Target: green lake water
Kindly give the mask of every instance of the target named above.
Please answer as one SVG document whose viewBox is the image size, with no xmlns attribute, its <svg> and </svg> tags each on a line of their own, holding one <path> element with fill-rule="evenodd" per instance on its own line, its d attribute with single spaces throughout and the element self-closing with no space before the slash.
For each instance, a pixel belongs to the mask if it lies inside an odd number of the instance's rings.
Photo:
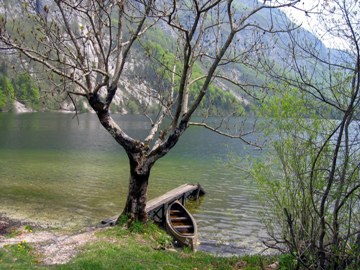
<svg viewBox="0 0 360 270">
<path fill-rule="evenodd" d="M 10 217 L 36 222 L 45 227 L 58 227 L 77 230 L 82 227 L 94 225 L 103 219 L 120 213 L 125 202 L 128 184 L 129 169 L 127 157 L 122 149 L 100 125 L 94 114 L 80 114 L 78 120 L 71 114 L 49 113 L 12 114 L 2 113 L 0 117 L 0 212 Z M 241 169 L 241 163 L 230 167 L 225 161 L 230 151 L 244 157 L 258 155 L 259 151 L 245 148 L 239 140 L 231 140 L 198 127 L 191 127 L 169 154 L 157 162 L 153 168 L 149 183 L 148 200 L 184 183 L 200 183 L 208 193 L 199 202 L 191 203 L 187 205 L 197 221 L 201 244 L 199 249 L 222 254 L 233 254 L 256 253 L 263 249 L 261 242 L 266 233 L 259 221 L 259 206 L 254 196 L 258 193 L 256 186 L 247 180 Z M 131 136 L 142 138 L 150 124 L 145 118 L 138 116 L 114 116 Z"/>
</svg>

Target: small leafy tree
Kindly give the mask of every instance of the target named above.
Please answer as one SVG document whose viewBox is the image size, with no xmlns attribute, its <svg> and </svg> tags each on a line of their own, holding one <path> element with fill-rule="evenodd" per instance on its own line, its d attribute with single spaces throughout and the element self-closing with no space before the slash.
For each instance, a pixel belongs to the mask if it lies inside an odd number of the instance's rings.
<svg viewBox="0 0 360 270">
<path fill-rule="evenodd" d="M 265 110 L 265 115 L 272 118 L 275 135 L 273 165 L 256 164 L 254 177 L 262 184 L 266 196 L 267 210 L 267 224 L 272 240 L 266 244 L 285 253 L 290 252 L 297 261 L 296 269 L 358 269 L 360 245 L 360 219 L 359 126 L 358 122 L 360 95 L 360 59 L 358 22 L 359 18 L 359 6 L 357 1 L 324 1 L 321 7 L 323 16 L 319 20 L 324 23 L 327 35 L 345 38 L 349 47 L 343 51 L 331 51 L 322 54 L 324 48 L 322 44 L 316 44 L 290 33 L 289 58 L 288 66 L 282 69 L 274 68 L 270 61 L 262 63 L 264 68 L 282 87 L 276 86 L 275 96 L 269 97 Z M 328 19 L 336 14 L 332 21 Z"/>
</svg>

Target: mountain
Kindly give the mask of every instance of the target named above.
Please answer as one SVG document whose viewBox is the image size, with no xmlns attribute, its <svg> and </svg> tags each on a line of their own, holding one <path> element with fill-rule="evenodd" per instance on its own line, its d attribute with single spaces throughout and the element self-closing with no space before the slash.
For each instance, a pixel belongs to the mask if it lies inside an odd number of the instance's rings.
<svg viewBox="0 0 360 270">
<path fill-rule="evenodd" d="M 126 113 L 141 113 L 144 107 L 156 113 L 158 102 L 155 98 L 148 98 L 148 93 L 155 93 L 170 86 L 170 77 L 165 74 L 164 68 L 153 61 L 154 56 L 162 61 L 174 61 L 175 57 L 172 50 L 176 43 L 176 36 L 172 29 L 164 23 L 159 23 L 156 27 L 152 28 L 145 37 L 140 40 L 131 54 L 119 86 L 122 91 L 118 91 L 111 108 L 113 112 Z M 54 93 L 63 91 L 50 91 L 52 94 L 48 94 L 48 88 L 57 86 L 42 76 L 41 68 L 30 62 L 30 72 L 26 73 L 22 68 L 22 62 L 16 61 L 18 56 L 0 57 L 0 63 L 3 67 L 0 71 L 0 110 L 4 111 L 11 110 L 11 104 L 14 99 L 36 110 L 55 110 L 59 109 L 74 110 L 73 101 L 62 95 L 53 95 Z M 219 70 L 220 74 L 224 74 L 246 85 L 260 85 L 267 80 L 266 75 L 253 70 L 259 62 L 259 57 L 267 57 L 267 61 L 272 61 L 278 66 L 285 66 L 288 56 L 285 49 L 291 41 L 287 33 L 275 33 L 271 34 L 259 31 L 255 34 L 251 31 L 242 31 L 236 38 L 234 51 L 245 51 L 257 45 L 272 52 L 265 56 L 260 54 L 256 48 L 238 61 Z M 257 87 L 250 87 L 248 93 L 225 80 L 216 79 L 209 90 L 209 94 L 203 105 L 204 110 L 211 114 L 228 113 L 235 109 L 240 113 L 244 110 L 250 110 L 250 105 L 253 101 L 252 96 L 256 96 L 260 93 Z M 264 29 L 283 30 L 292 23 L 281 10 L 263 10 L 253 15 L 247 23 L 257 25 Z M 326 55 L 335 51 L 326 48 L 323 43 L 308 31 L 301 28 L 297 30 L 297 35 L 309 41 L 317 44 L 320 55 Z M 251 0 L 235 1 L 234 7 L 237 11 L 234 16 L 240 17 L 248 12 L 258 2 Z M 44 14 L 44 8 L 51 5 L 51 1 L 43 0 L 34 0 L 31 2 L 38 14 Z M 194 65 L 193 72 L 196 76 L 200 76 L 206 71 L 208 62 L 204 62 Z M 209 35 L 204 41 L 209 51 L 214 50 L 215 32 L 213 36 Z M 82 111 L 89 111 L 89 106 L 79 98 L 75 100 L 77 105 L 76 109 Z M 199 91 L 200 84 L 194 84 L 192 91 Z M 225 35 L 229 31 L 225 26 L 221 32 Z M 28 81 L 24 83 L 18 83 L 26 77 Z M 336 51 L 337 55 L 342 56 L 342 51 Z M 8 71 L 14 69 L 18 72 L 13 73 Z M 189 23 L 184 16 L 184 23 Z M 9 82 L 13 85 L 9 89 Z M 4 4 L 10 4 L 6 0 Z M 150 52 L 152 57 L 147 56 Z M 8 86 L 4 86 L 6 81 Z"/>
</svg>

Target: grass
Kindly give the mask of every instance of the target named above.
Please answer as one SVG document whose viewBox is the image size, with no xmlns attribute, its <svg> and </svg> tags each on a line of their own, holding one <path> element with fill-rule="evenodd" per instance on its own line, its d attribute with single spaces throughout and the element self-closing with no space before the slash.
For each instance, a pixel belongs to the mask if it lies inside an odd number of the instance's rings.
<svg viewBox="0 0 360 270">
<path fill-rule="evenodd" d="M 33 251 L 32 247 L 27 243 L 23 241 L 18 243 L 19 244 L 6 246 L 0 250 L 0 270 L 17 269 L 34 269 L 38 263 L 37 258 Z"/>
<path fill-rule="evenodd" d="M 40 264 L 33 248 L 28 244 L 24 242 L 14 245 L 3 247 L 0 251 L 0 270 L 11 269 L 43 269 L 66 270 L 74 270 L 129 269 L 129 270 L 144 269 L 148 270 L 155 269 L 157 270 L 162 269 L 170 270 L 175 269 L 207 270 L 212 269 L 230 269 L 259 270 L 264 269 L 263 267 L 273 262 L 274 258 L 256 256 L 236 257 L 227 258 L 217 257 L 207 253 L 201 252 L 192 252 L 188 249 L 178 250 L 170 249 L 172 240 L 165 232 L 152 223 L 145 225 L 139 223 L 135 223 L 128 229 L 118 226 L 97 232 L 97 241 L 82 247 L 80 254 L 67 264 L 52 266 L 44 266 Z M 238 267 L 245 262 L 247 266 Z"/>
</svg>

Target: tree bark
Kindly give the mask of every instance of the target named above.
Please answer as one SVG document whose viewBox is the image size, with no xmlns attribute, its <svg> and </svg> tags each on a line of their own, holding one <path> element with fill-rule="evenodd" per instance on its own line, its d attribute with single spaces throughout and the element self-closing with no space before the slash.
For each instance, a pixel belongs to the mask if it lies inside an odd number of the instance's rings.
<svg viewBox="0 0 360 270">
<path fill-rule="evenodd" d="M 140 164 L 133 160 L 130 156 L 130 172 L 129 185 L 128 196 L 126 202 L 125 207 L 121 215 L 128 215 L 131 222 L 137 220 L 144 222 L 146 222 L 148 217 L 145 209 L 146 207 L 147 193 L 148 183 L 150 172 L 151 167 L 146 164 Z"/>
</svg>

